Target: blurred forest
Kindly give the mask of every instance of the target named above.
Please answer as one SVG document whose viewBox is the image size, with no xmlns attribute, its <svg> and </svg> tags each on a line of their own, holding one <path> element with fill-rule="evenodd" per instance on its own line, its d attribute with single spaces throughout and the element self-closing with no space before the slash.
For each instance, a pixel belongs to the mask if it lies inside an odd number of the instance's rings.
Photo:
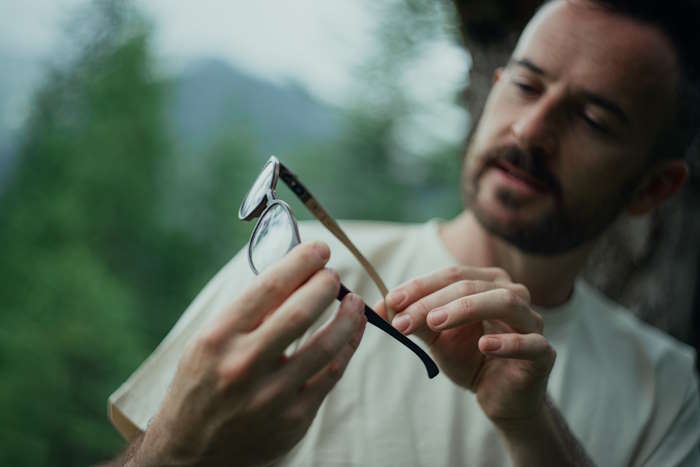
<svg viewBox="0 0 700 467">
<path fill-rule="evenodd" d="M 357 99 L 351 108 L 320 107 L 301 89 L 268 89 L 267 97 L 248 90 L 223 99 L 210 91 L 230 86 L 233 72 L 215 61 L 204 63 L 209 81 L 195 81 L 192 75 L 164 76 L 153 53 L 149 21 L 125 2 L 104 0 L 78 13 L 68 29 L 74 48 L 63 62 L 51 66 L 33 100 L 17 151 L 0 188 L 0 428 L 0 465 L 53 466 L 86 465 L 113 457 L 124 445 L 106 418 L 106 398 L 154 348 L 207 280 L 246 242 L 252 226 L 236 221 L 239 202 L 269 154 L 273 152 L 292 168 L 335 217 L 411 221 L 452 216 L 460 210 L 459 179 L 462 149 L 460 144 L 435 145 L 429 152 L 407 153 L 396 140 L 396 126 L 416 108 L 397 83 L 396 76 L 405 73 L 424 43 L 445 30 L 459 41 L 460 27 L 475 63 L 466 93 L 460 97 L 468 108 L 478 109 L 487 91 L 493 67 L 506 58 L 516 30 L 537 2 L 522 1 L 517 9 L 493 7 L 511 2 L 463 1 L 454 12 L 449 1 L 397 0 L 375 8 L 384 19 L 379 46 L 358 75 Z M 675 206 L 644 223 L 622 224 L 606 242 L 588 275 L 612 295 L 632 305 L 643 316 L 689 342 L 698 253 L 694 242 L 699 227 L 689 214 L 697 202 L 697 182 Z M 310 218 L 305 209 L 282 187 L 281 192 L 300 218 Z"/>
<path fill-rule="evenodd" d="M 106 418 L 106 399 L 159 342 L 203 285 L 247 240 L 253 226 L 237 221 L 239 202 L 272 151 L 292 168 L 337 217 L 406 220 L 450 215 L 459 209 L 457 148 L 446 148 L 426 157 L 398 160 L 391 132 L 397 109 L 368 110 L 358 101 L 357 108 L 320 110 L 303 91 L 272 89 L 242 78 L 216 60 L 198 64 L 205 81 L 195 79 L 196 72 L 179 77 L 163 76 L 151 49 L 149 21 L 123 1 L 100 1 L 77 13 L 67 30 L 74 48 L 63 62 L 51 66 L 32 101 L 31 111 L 0 191 L 0 357 L 0 465 L 53 466 L 86 465 L 114 456 L 124 444 Z M 224 100 L 216 92 L 234 78 L 248 87 Z M 284 193 L 301 219 L 310 216 L 289 192 Z M 314 132 L 297 123 L 312 118 Z M 329 120 L 333 127 L 319 130 Z"/>
</svg>

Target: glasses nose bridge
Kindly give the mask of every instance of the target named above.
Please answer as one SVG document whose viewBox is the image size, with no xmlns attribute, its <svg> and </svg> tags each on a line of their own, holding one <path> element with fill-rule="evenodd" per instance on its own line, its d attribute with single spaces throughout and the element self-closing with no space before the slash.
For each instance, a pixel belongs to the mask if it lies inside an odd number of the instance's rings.
<svg viewBox="0 0 700 467">
<path fill-rule="evenodd" d="M 265 193 L 266 205 L 267 206 L 276 200 L 280 199 L 279 198 L 276 192 L 274 187 L 269 187 L 266 191 Z"/>
</svg>

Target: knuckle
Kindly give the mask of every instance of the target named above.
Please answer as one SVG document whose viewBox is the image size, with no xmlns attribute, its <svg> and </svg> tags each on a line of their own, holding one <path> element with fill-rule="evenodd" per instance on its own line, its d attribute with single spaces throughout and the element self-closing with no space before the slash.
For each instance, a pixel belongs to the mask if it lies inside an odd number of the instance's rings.
<svg viewBox="0 0 700 467">
<path fill-rule="evenodd" d="M 353 336 L 349 342 L 350 345 L 353 350 L 353 352 L 358 349 L 362 339 L 363 335 L 362 331 L 357 331 Z"/>
<path fill-rule="evenodd" d="M 513 389 L 519 392 L 522 391 L 527 391 L 532 385 L 533 381 L 537 376 L 538 371 L 529 366 L 525 366 L 522 371 L 513 372 L 511 375 L 511 385 Z"/>
<path fill-rule="evenodd" d="M 340 286 L 340 280 L 339 276 L 337 272 L 331 269 L 326 268 L 319 272 L 318 274 L 325 287 L 332 288 L 337 292 Z"/>
<path fill-rule="evenodd" d="M 464 298 L 459 301 L 461 312 L 465 317 L 467 317 L 472 313 L 474 309 L 474 305 L 472 301 L 468 298 Z"/>
<path fill-rule="evenodd" d="M 518 335 L 513 337 L 510 341 L 511 351 L 516 354 L 519 354 L 523 349 L 524 344 L 523 340 L 521 336 Z"/>
<path fill-rule="evenodd" d="M 245 373 L 238 365 L 222 365 L 217 368 L 216 379 L 217 384 L 215 386 L 221 390 L 224 390 L 232 385 L 236 381 L 240 379 L 245 376 Z"/>
<path fill-rule="evenodd" d="M 404 290 L 409 293 L 415 294 L 415 295 L 419 296 L 423 295 L 423 290 L 425 289 L 425 285 L 423 280 L 419 278 L 415 278 L 410 280 Z"/>
<path fill-rule="evenodd" d="M 350 322 L 354 331 L 360 328 L 364 320 L 364 302 L 356 296 L 349 299 L 345 304 L 341 301 L 341 307 L 340 312 L 344 319 L 348 319 Z"/>
<path fill-rule="evenodd" d="M 289 398 L 290 389 L 289 385 L 279 381 L 273 381 L 269 380 L 255 388 L 255 393 L 252 397 L 252 408 L 256 413 L 274 411 L 281 414 L 286 413 L 281 410 L 285 403 Z"/>
<path fill-rule="evenodd" d="M 286 293 L 283 284 L 270 275 L 262 275 L 258 277 L 258 286 L 262 294 L 270 296 L 276 299 L 280 299 L 284 298 Z"/>
<path fill-rule="evenodd" d="M 256 360 L 252 354 L 248 353 L 244 354 L 241 354 L 218 366 L 217 371 L 217 386 L 221 388 L 227 388 L 238 382 L 246 380 L 250 377 L 252 371 L 255 366 Z"/>
<path fill-rule="evenodd" d="M 488 268 L 489 271 L 493 276 L 496 280 L 509 281 L 511 280 L 511 278 L 507 271 L 505 269 L 496 267 L 491 267 L 493 268 Z"/>
<path fill-rule="evenodd" d="M 445 271 L 445 275 L 449 283 L 458 282 L 464 278 L 464 269 L 460 266 L 449 266 Z"/>
<path fill-rule="evenodd" d="M 463 280 L 458 283 L 458 290 L 460 294 L 465 296 L 467 295 L 471 295 L 475 292 L 477 287 L 475 283 L 472 281 L 467 280 Z"/>
<path fill-rule="evenodd" d="M 320 263 L 321 255 L 321 251 L 328 248 L 322 243 L 317 241 L 315 241 L 307 244 L 303 244 L 299 251 L 300 260 L 305 264 L 309 264 L 311 265 Z"/>
<path fill-rule="evenodd" d="M 501 289 L 501 297 L 503 301 L 504 306 L 510 308 L 515 307 L 519 307 L 522 305 L 522 301 L 518 295 L 514 291 L 510 289 Z"/>
<path fill-rule="evenodd" d="M 419 300 L 414 304 L 408 312 L 410 316 L 415 316 L 419 321 L 425 319 L 430 310 L 430 308 L 424 300 Z"/>
<path fill-rule="evenodd" d="M 544 328 L 544 321 L 543 317 L 539 314 L 535 312 L 533 312 L 534 319 L 537 333 L 542 333 Z"/>
<path fill-rule="evenodd" d="M 333 344 L 329 340 L 323 339 L 318 343 L 317 351 L 320 358 L 324 361 L 328 361 L 332 360 L 335 356 L 336 350 Z"/>
<path fill-rule="evenodd" d="M 310 312 L 307 308 L 303 307 L 296 307 L 291 309 L 286 317 L 287 325 L 290 328 L 295 329 L 302 328 L 306 327 L 309 321 L 310 317 Z"/>
<path fill-rule="evenodd" d="M 301 426 L 306 425 L 309 420 L 308 408 L 303 404 L 297 403 L 291 405 L 284 413 L 284 422 L 289 426 Z"/>
<path fill-rule="evenodd" d="M 303 244 L 299 249 L 298 255 L 301 262 L 305 264 L 311 264 L 317 262 L 318 256 L 315 251 L 315 246 L 312 242 L 312 244 Z"/>
<path fill-rule="evenodd" d="M 210 330 L 201 334 L 193 341 L 192 350 L 198 354 L 211 355 L 219 353 L 220 350 L 223 344 L 222 340 L 216 330 Z"/>
<path fill-rule="evenodd" d="M 338 381 L 342 377 L 343 373 L 343 366 L 341 362 L 337 360 L 333 360 L 327 368 L 327 378 L 332 382 Z"/>
<path fill-rule="evenodd" d="M 522 299 L 528 303 L 530 303 L 531 299 L 529 289 L 525 286 L 523 284 L 516 283 L 509 285 L 509 287 L 515 293 L 521 297 Z"/>
</svg>

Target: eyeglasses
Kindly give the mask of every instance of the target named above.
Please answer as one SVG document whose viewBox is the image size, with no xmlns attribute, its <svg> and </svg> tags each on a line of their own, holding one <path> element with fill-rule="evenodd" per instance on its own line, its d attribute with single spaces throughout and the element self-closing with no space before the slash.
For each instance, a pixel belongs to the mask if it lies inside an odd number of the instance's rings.
<svg viewBox="0 0 700 467">
<path fill-rule="evenodd" d="M 288 204 L 278 198 L 275 189 L 280 177 L 312 213 L 339 241 L 345 245 L 360 263 L 385 297 L 387 293 L 386 287 L 374 268 L 355 246 L 339 226 L 290 170 L 275 157 L 271 156 L 242 202 L 238 215 L 239 219 L 247 221 L 258 218 L 248 245 L 248 258 L 250 266 L 254 273 L 258 274 L 281 258 L 301 241 L 296 220 Z M 430 378 L 435 377 L 439 372 L 436 364 L 420 347 L 397 330 L 365 304 L 364 308 L 367 321 L 380 329 L 407 347 L 420 358 L 425 366 Z M 342 300 L 350 291 L 341 283 L 337 299 Z"/>
</svg>

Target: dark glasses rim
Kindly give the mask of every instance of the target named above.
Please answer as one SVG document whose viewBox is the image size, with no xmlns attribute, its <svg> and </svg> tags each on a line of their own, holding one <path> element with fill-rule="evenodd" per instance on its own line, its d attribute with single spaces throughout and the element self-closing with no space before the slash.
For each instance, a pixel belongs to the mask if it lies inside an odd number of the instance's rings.
<svg viewBox="0 0 700 467">
<path fill-rule="evenodd" d="M 269 210 L 273 205 L 281 205 L 291 219 L 296 243 L 292 242 L 290 249 L 300 242 L 300 238 L 297 222 L 289 205 L 277 197 L 275 189 L 282 170 L 284 170 L 283 180 L 322 224 L 347 247 L 364 267 L 384 296 L 386 295 L 386 288 L 373 267 L 354 245 L 336 222 L 323 208 L 291 171 L 287 168 L 274 156 L 270 156 L 261 173 L 266 169 L 269 164 L 274 164 L 272 179 L 264 196 L 255 208 L 248 214 L 243 213 L 243 208 L 252 188 L 246 195 L 239 209 L 239 219 L 248 221 L 259 217 L 248 245 L 248 260 L 253 272 L 258 273 L 252 262 L 252 240 L 257 231 L 260 224 L 260 220 Z M 387 321 L 380 316 L 365 303 L 365 313 L 368 322 L 391 336 L 413 352 L 423 363 L 427 371 L 429 378 L 434 378 L 439 372 L 437 365 L 423 349 L 407 337 L 402 334 Z M 350 291 L 341 282 L 341 287 L 338 297 L 338 301 Z"/>
<path fill-rule="evenodd" d="M 270 156 L 260 172 L 259 175 L 263 174 L 269 165 L 273 164 L 273 171 L 272 178 L 266 191 L 266 196 L 263 197 L 254 208 L 250 209 L 247 213 L 243 210 L 246 208 L 246 202 L 249 198 L 252 191 L 255 186 L 255 182 L 251 187 L 244 197 L 239 209 L 238 216 L 239 220 L 249 221 L 258 217 L 261 217 L 267 208 L 268 198 L 267 193 L 272 192 L 274 199 L 278 199 L 275 190 L 279 179 L 280 169 L 280 161 L 274 156 Z"/>
</svg>

